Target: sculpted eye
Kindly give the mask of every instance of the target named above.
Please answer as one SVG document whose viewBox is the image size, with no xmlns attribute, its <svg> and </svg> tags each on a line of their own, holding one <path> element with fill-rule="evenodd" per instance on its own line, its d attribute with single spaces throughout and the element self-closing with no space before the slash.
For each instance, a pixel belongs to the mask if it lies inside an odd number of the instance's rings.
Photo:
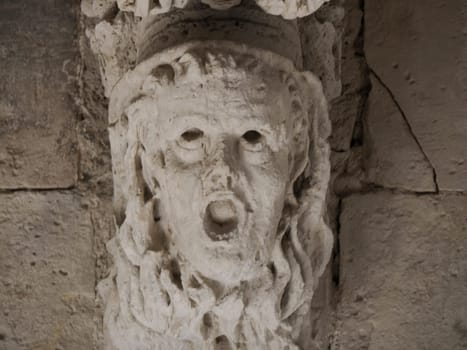
<svg viewBox="0 0 467 350">
<path fill-rule="evenodd" d="M 260 133 L 254 130 L 250 130 L 243 134 L 242 138 L 249 143 L 254 144 L 258 143 L 261 140 L 262 136 Z"/>
<path fill-rule="evenodd" d="M 203 143 L 204 137 L 205 136 L 203 132 L 204 131 L 194 128 L 186 131 L 181 134 L 178 141 L 179 146 L 186 149 L 191 150 L 193 150 L 201 148 Z"/>
<path fill-rule="evenodd" d="M 264 138 L 262 134 L 255 130 L 249 130 L 242 135 L 241 139 L 241 143 L 242 147 L 248 151 L 257 152 L 262 150 L 264 142 Z"/>
<path fill-rule="evenodd" d="M 192 142 L 203 137 L 204 135 L 204 134 L 201 130 L 197 129 L 191 129 L 186 131 L 181 135 L 181 136 L 184 141 L 187 142 Z"/>
</svg>

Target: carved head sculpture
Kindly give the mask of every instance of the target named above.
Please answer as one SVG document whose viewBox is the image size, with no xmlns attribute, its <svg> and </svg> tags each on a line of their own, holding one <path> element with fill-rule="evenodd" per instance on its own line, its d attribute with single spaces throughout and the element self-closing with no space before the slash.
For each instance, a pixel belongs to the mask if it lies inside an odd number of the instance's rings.
<svg viewBox="0 0 467 350">
<path fill-rule="evenodd" d="M 319 81 L 309 73 L 297 72 L 290 61 L 272 53 L 231 43 L 211 42 L 181 45 L 145 61 L 120 81 L 111 98 L 111 137 L 113 156 L 118 233 L 108 246 L 114 257 L 117 273 L 108 278 L 106 322 L 110 349 L 298 349 L 295 343 L 300 327 L 300 320 L 307 312 L 312 294 L 330 256 L 333 238 L 323 219 L 324 203 L 329 175 L 328 123 L 325 99 Z"/>
</svg>

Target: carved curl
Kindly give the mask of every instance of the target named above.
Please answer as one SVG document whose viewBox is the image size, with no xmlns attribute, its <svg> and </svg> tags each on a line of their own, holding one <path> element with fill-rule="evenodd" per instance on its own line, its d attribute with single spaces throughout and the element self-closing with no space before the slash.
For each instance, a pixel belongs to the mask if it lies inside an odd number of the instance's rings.
<svg viewBox="0 0 467 350">
<path fill-rule="evenodd" d="M 309 15 L 314 12 L 328 0 L 308 0 L 304 1 L 292 0 L 255 0 L 258 6 L 262 8 L 266 12 L 273 15 L 280 15 L 287 19 L 292 19 Z M 161 1 L 139 0 L 117 0 L 118 5 L 121 10 L 135 12 L 137 16 L 144 16 L 169 12 L 171 10 L 175 8 L 184 8 L 192 5 L 195 1 L 185 0 L 167 0 Z M 200 1 L 214 9 L 221 10 L 225 10 L 240 4 L 242 0 L 202 0 Z"/>
<path fill-rule="evenodd" d="M 299 332 L 301 320 L 308 310 L 313 292 L 330 256 L 333 238 L 324 220 L 324 205 L 330 168 L 328 138 L 330 130 L 325 99 L 319 81 L 310 73 L 296 71 L 290 62 L 277 55 L 228 43 L 210 42 L 185 45 L 168 51 L 141 64 L 118 84 L 111 98 L 110 115 L 118 233 L 108 246 L 115 260 L 115 271 L 100 285 L 106 304 L 105 323 L 109 349 L 243 349 L 298 349 L 294 342 Z M 144 131 L 144 123 L 137 120 L 145 117 L 138 109 L 138 102 L 157 94 L 158 89 L 181 80 L 228 74 L 266 74 L 270 71 L 279 72 L 289 94 L 293 129 L 290 136 L 290 180 L 281 221 L 277 229 L 274 249 L 268 267 L 254 285 L 238 285 L 220 298 L 217 292 L 216 281 L 208 281 L 171 250 L 171 235 L 164 231 L 159 211 L 158 181 L 145 174 L 141 160 L 140 134 Z"/>
</svg>

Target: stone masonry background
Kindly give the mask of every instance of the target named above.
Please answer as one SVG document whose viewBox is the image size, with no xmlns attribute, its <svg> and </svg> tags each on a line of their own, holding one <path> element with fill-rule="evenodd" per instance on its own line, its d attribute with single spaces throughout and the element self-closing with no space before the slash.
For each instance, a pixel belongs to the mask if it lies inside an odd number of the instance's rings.
<svg viewBox="0 0 467 350">
<path fill-rule="evenodd" d="M 467 2 L 463 0 L 391 0 L 334 0 L 311 17 L 300 20 L 305 67 L 319 74 L 327 89 L 333 126 L 331 139 L 333 172 L 329 203 L 329 220 L 337 239 L 333 260 L 315 298 L 308 337 L 321 349 L 344 350 L 368 349 L 373 350 L 467 350 Z M 84 16 L 78 3 L 61 0 L 1 0 L 0 8 L 0 350 L 67 350 L 102 349 L 101 326 L 102 309 L 94 287 L 106 274 L 110 264 L 104 245 L 112 235 L 112 184 L 107 129 L 107 107 L 97 65 L 84 32 L 93 20 Z M 329 47 L 333 57 L 320 57 L 319 47 Z"/>
</svg>

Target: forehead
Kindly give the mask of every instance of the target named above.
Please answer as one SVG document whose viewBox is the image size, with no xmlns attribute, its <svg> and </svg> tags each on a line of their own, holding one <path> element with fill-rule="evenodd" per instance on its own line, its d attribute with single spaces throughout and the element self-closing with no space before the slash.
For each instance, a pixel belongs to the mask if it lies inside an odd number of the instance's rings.
<svg viewBox="0 0 467 350">
<path fill-rule="evenodd" d="M 268 76 L 248 75 L 229 75 L 218 77 L 206 75 L 200 79 L 180 78 L 176 80 L 174 84 L 159 88 L 156 97 L 159 123 L 176 123 L 181 120 L 195 116 L 205 120 L 212 124 L 222 125 L 230 127 L 235 127 L 251 123 L 258 123 L 274 127 L 286 123 L 290 106 L 290 98 L 287 88 L 280 78 L 279 73 L 272 72 Z"/>
</svg>

